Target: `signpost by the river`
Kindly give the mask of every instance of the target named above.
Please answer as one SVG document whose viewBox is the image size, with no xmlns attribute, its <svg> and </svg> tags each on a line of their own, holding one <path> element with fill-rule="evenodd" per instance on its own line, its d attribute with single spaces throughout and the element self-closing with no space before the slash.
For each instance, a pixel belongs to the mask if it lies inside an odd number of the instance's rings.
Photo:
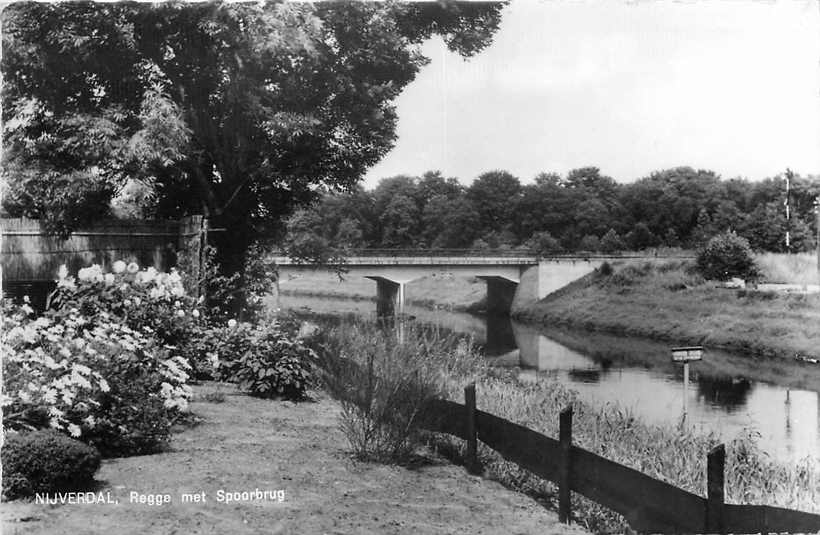
<svg viewBox="0 0 820 535">
<path fill-rule="evenodd" d="M 703 350 L 702 346 L 690 346 L 686 347 L 676 347 L 671 349 L 672 357 L 673 362 L 682 362 L 684 375 L 683 392 L 683 417 L 682 421 L 685 421 L 687 413 L 687 395 L 689 379 L 689 362 L 694 361 L 702 360 L 702 354 Z"/>
</svg>

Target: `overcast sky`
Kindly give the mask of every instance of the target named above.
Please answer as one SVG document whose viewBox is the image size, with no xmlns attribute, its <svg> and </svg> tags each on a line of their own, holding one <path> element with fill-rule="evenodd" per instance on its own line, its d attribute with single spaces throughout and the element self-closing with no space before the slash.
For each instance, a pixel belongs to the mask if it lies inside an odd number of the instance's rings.
<svg viewBox="0 0 820 535">
<path fill-rule="evenodd" d="M 515 0 L 507 7 L 492 46 L 468 61 L 447 51 L 441 40 L 431 40 L 423 49 L 432 60 L 397 100 L 399 119 L 397 147 L 367 174 L 365 185 L 372 188 L 380 178 L 435 169 L 468 183 L 482 172 L 504 168 L 528 182 L 541 171 L 564 173 L 573 168 L 591 165 L 624 183 L 661 169 L 681 165 L 714 170 L 724 177 L 742 176 L 755 180 L 783 172 L 787 166 L 800 173 L 820 173 L 820 0 L 635 2 L 598 2 Z"/>
</svg>

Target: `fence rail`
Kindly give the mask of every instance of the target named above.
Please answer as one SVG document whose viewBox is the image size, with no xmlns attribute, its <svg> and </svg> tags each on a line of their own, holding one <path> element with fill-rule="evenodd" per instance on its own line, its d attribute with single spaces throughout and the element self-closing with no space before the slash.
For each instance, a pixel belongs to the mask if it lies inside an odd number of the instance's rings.
<svg viewBox="0 0 820 535">
<path fill-rule="evenodd" d="M 566 523 L 571 518 L 570 489 L 622 515 L 635 531 L 650 533 L 814 533 L 820 531 L 820 515 L 770 506 L 724 504 L 724 477 L 725 447 L 721 445 L 710 451 L 707 461 L 707 498 L 702 497 L 602 457 L 572 444 L 572 412 L 570 408 L 561 413 L 559 441 L 494 415 L 475 409 L 475 385 L 469 385 L 465 390 L 465 405 L 445 400 L 434 400 L 426 406 L 421 428 L 458 437 L 468 442 L 467 468 L 477 468 L 476 444 L 479 439 L 505 458 L 541 477 L 559 484 L 559 518 Z"/>
</svg>

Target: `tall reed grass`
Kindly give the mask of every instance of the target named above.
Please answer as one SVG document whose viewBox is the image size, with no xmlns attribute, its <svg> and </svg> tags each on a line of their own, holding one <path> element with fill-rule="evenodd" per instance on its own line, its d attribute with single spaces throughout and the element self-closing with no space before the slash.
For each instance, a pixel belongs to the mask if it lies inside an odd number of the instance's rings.
<svg viewBox="0 0 820 535">
<path fill-rule="evenodd" d="M 329 326 L 322 335 L 329 390 L 344 403 L 343 428 L 357 451 L 364 452 L 363 458 L 388 459 L 407 452 L 408 445 L 422 439 L 457 461 L 464 453 L 462 441 L 446 435 L 420 433 L 413 420 L 421 403 L 435 395 L 463 403 L 463 386 L 475 381 L 478 408 L 552 437 L 558 437 L 559 412 L 570 405 L 574 409 L 573 440 L 580 447 L 694 493 L 706 496 L 706 453 L 721 440 L 716 434 L 704 434 L 670 421 L 668 425 L 648 425 L 630 411 L 611 403 L 599 407 L 580 401 L 575 392 L 561 384 L 546 378 L 534 383 L 522 383 L 509 371 L 490 368 L 475 346 L 454 336 L 417 327 L 408 327 L 402 344 L 394 332 L 381 330 L 371 324 L 355 322 Z M 820 469 L 817 459 L 808 458 L 791 466 L 773 461 L 757 447 L 755 432 L 751 431 L 727 444 L 726 479 L 726 498 L 729 503 L 764 504 L 820 513 Z M 548 505 L 555 503 L 556 487 L 509 462 L 487 447 L 479 446 L 479 455 L 486 474 L 508 487 L 526 493 Z M 624 532 L 625 519 L 601 506 L 573 494 L 575 521 L 597 533 Z M 376 453 L 365 445 L 368 427 L 367 420 L 380 429 L 395 429 L 402 445 L 394 451 L 387 447 Z M 339 369 L 339 363 L 353 361 L 369 370 L 363 375 Z M 370 408 L 361 413 L 346 399 L 352 398 Z M 385 381 L 379 386 L 372 386 L 373 381 Z"/>
<path fill-rule="evenodd" d="M 330 328 L 321 338 L 320 350 L 323 381 L 327 389 L 342 405 L 340 425 L 358 459 L 382 462 L 404 462 L 410 459 L 419 440 L 419 420 L 426 403 L 432 399 L 445 396 L 447 379 L 452 376 L 467 376 L 482 368 L 478 352 L 472 350 L 469 343 L 439 331 L 424 330 L 416 326 L 408 326 L 400 339 L 395 333 L 381 331 L 375 324 L 355 322 L 349 324 L 343 323 Z"/>
</svg>

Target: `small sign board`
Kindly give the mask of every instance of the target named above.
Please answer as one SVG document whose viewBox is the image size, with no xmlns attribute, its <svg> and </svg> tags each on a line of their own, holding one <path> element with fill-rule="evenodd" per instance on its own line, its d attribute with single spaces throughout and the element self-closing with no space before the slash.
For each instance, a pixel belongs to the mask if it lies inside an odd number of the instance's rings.
<svg viewBox="0 0 820 535">
<path fill-rule="evenodd" d="M 672 355 L 672 360 L 676 362 L 685 362 L 702 360 L 703 346 L 689 346 L 687 347 L 676 347 L 671 349 Z"/>
</svg>

